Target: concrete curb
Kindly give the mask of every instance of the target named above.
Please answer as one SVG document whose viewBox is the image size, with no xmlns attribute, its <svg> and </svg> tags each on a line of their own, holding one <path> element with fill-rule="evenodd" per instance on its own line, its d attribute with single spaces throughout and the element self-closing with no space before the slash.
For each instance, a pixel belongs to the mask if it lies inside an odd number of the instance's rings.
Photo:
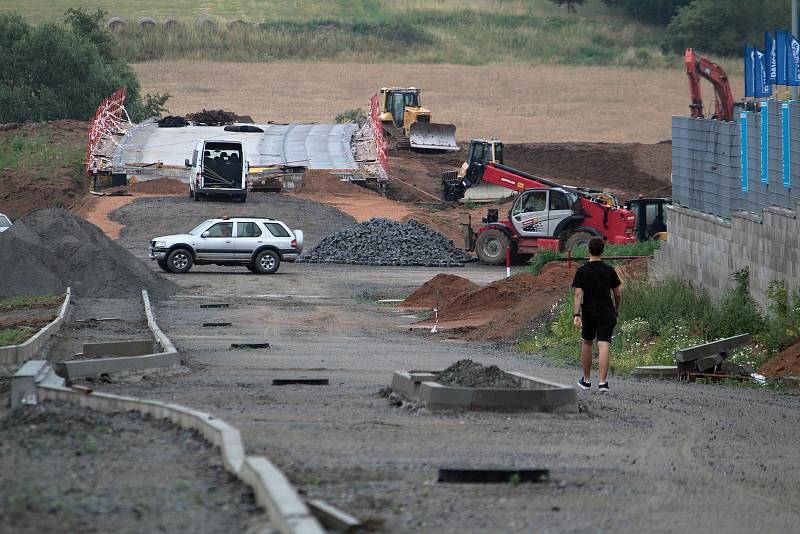
<svg viewBox="0 0 800 534">
<path fill-rule="evenodd" d="M 59 330 L 69 310 L 71 302 L 71 289 L 69 286 L 66 291 L 66 295 L 58 315 L 54 320 L 44 327 L 36 334 L 22 344 L 0 347 L 0 365 L 11 365 L 23 363 L 32 358 L 38 353 L 49 338 Z"/>
<path fill-rule="evenodd" d="M 55 367 L 57 374 L 69 380 L 76 378 L 109 374 L 140 371 L 158 368 L 165 368 L 180 365 L 181 361 L 176 348 L 156 323 L 147 291 L 143 289 L 142 294 L 143 304 L 148 326 L 163 352 L 143 355 L 65 361 L 57 363 Z"/>
<path fill-rule="evenodd" d="M 246 456 L 239 431 L 223 421 L 208 414 L 178 405 L 96 392 L 86 393 L 54 385 L 40 384 L 36 387 L 39 399 L 59 400 L 73 403 L 104 412 L 136 411 L 157 418 L 164 418 L 183 428 L 196 430 L 210 443 L 219 447 L 225 468 L 253 489 L 257 502 L 267 509 L 271 524 L 283 534 L 321 534 L 325 532 L 282 472 L 265 457 Z"/>
</svg>

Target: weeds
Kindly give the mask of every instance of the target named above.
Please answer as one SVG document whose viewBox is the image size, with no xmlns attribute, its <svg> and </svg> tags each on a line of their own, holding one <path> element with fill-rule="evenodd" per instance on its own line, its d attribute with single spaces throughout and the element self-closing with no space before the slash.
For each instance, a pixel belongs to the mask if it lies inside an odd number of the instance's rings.
<svg viewBox="0 0 800 534">
<path fill-rule="evenodd" d="M 769 287 L 770 313 L 766 315 L 749 295 L 747 270 L 733 273 L 735 287 L 726 293 L 719 302 L 715 302 L 688 282 L 677 279 L 649 282 L 642 281 L 629 283 L 622 287 L 623 303 L 612 343 L 611 371 L 617 374 L 626 375 L 639 365 L 675 365 L 674 355 L 677 350 L 742 333 L 751 333 L 754 339 L 754 345 L 737 350 L 728 360 L 733 363 L 758 367 L 777 352 L 800 337 L 800 295 L 790 298 L 783 283 L 775 282 Z M 560 365 L 578 365 L 581 336 L 573 325 L 571 296 L 565 294 L 565 298 L 556 308 L 554 320 L 542 331 L 535 332 L 519 345 L 524 352 L 540 353 Z"/>
<path fill-rule="evenodd" d="M 643 241 L 630 244 L 620 245 L 606 245 L 604 252 L 604 256 L 640 256 L 645 257 L 652 256 L 660 246 L 661 241 Z M 555 261 L 567 259 L 571 256 L 564 252 L 559 252 L 552 250 L 542 250 L 532 257 L 528 270 L 534 274 L 538 274 L 546 264 Z M 585 257 L 589 254 L 585 247 L 581 247 L 571 255 L 574 257 Z M 613 265 L 615 261 L 610 261 L 609 263 Z"/>
<path fill-rule="evenodd" d="M 8 311 L 16 309 L 29 307 L 55 305 L 60 304 L 63 299 L 63 295 L 43 295 L 41 296 L 20 296 L 0 298 L 0 311 Z"/>
<path fill-rule="evenodd" d="M 356 108 L 354 109 L 350 109 L 336 115 L 335 120 L 337 124 L 353 123 L 362 124 L 367 121 L 367 115 L 365 111 L 361 108 Z"/>
<path fill-rule="evenodd" d="M 36 178 L 46 177 L 49 170 L 53 168 L 75 167 L 78 173 L 83 159 L 84 145 L 64 144 L 53 136 L 48 125 L 39 125 L 31 130 L 26 130 L 16 134 L 0 137 L 0 168 L 19 169 L 38 169 Z"/>
<path fill-rule="evenodd" d="M 14 345 L 22 343 L 34 335 L 38 330 L 31 328 L 15 328 L 13 329 L 0 329 L 0 346 Z"/>
</svg>

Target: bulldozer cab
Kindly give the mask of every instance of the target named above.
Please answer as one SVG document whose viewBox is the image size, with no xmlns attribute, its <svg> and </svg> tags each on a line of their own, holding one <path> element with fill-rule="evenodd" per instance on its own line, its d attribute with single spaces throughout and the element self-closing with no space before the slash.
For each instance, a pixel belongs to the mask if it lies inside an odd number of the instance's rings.
<svg viewBox="0 0 800 534">
<path fill-rule="evenodd" d="M 404 121 L 406 108 L 411 107 L 420 107 L 419 89 L 411 88 L 407 89 L 386 89 L 384 92 L 384 109 L 392 115 L 392 119 L 395 126 L 400 127 L 404 126 Z"/>
<path fill-rule="evenodd" d="M 470 143 L 470 147 L 467 162 L 469 166 L 476 164 L 483 166 L 489 163 L 496 163 L 503 164 L 503 143 L 497 140 L 485 141 L 486 140 L 473 139 Z"/>
</svg>

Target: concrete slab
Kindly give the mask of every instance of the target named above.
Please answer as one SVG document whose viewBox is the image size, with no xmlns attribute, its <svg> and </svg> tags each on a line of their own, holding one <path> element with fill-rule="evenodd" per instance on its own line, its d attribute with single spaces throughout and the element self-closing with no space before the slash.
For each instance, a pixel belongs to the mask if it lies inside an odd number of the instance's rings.
<svg viewBox="0 0 800 534">
<path fill-rule="evenodd" d="M 348 533 L 358 531 L 361 527 L 361 522 L 356 518 L 342 511 L 319 499 L 313 499 L 305 501 L 311 512 L 319 521 L 324 527 L 335 532 Z"/>
<path fill-rule="evenodd" d="M 117 341 L 111 342 L 83 343 L 83 353 L 84 357 L 106 356 L 135 356 L 151 354 L 155 352 L 154 341 L 145 339 L 143 340 Z"/>
<path fill-rule="evenodd" d="M 753 339 L 749 333 L 739 335 L 704 344 L 676 351 L 676 360 L 679 362 L 689 362 L 703 357 L 728 351 L 751 344 Z"/>
<path fill-rule="evenodd" d="M 635 368 L 631 375 L 633 378 L 642 379 L 664 379 L 677 380 L 680 374 L 677 366 L 641 366 Z"/>
<path fill-rule="evenodd" d="M 534 411 L 554 413 L 578 413 L 577 392 L 572 387 L 543 380 L 517 372 L 507 372 L 517 379 L 521 387 L 517 389 L 495 389 L 456 387 L 446 386 L 435 382 L 436 372 L 425 372 L 419 371 L 411 372 L 395 371 L 390 388 L 400 395 L 425 405 L 429 410 L 458 410 L 512 412 L 519 411 Z"/>
<path fill-rule="evenodd" d="M 80 360 L 74 360 L 56 363 L 55 370 L 58 375 L 68 380 L 78 378 L 125 372 L 132 372 L 158 368 L 164 368 L 181 365 L 180 354 L 173 352 L 136 356 L 126 356 Z"/>
</svg>

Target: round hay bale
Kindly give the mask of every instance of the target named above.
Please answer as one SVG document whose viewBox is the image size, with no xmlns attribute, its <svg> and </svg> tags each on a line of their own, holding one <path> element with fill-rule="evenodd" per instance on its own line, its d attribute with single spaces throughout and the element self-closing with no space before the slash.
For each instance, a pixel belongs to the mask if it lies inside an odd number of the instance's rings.
<svg viewBox="0 0 800 534">
<path fill-rule="evenodd" d="M 229 30 L 235 30 L 242 29 L 248 27 L 253 24 L 239 19 L 232 21 L 228 22 L 227 26 Z"/>
<path fill-rule="evenodd" d="M 154 30 L 157 26 L 157 22 L 152 18 L 148 17 L 144 17 L 138 21 L 137 26 L 140 30 Z"/>
<path fill-rule="evenodd" d="M 195 22 L 195 27 L 197 30 L 208 31 L 213 31 L 217 29 L 217 24 L 211 18 L 205 17 L 199 17 Z"/>
<path fill-rule="evenodd" d="M 111 17 L 107 22 L 105 26 L 108 30 L 115 32 L 123 31 L 127 29 L 127 23 L 123 18 L 119 17 Z"/>
<path fill-rule="evenodd" d="M 164 28 L 169 29 L 174 29 L 181 26 L 182 24 L 178 19 L 170 17 L 167 17 L 163 22 L 163 24 Z"/>
</svg>

